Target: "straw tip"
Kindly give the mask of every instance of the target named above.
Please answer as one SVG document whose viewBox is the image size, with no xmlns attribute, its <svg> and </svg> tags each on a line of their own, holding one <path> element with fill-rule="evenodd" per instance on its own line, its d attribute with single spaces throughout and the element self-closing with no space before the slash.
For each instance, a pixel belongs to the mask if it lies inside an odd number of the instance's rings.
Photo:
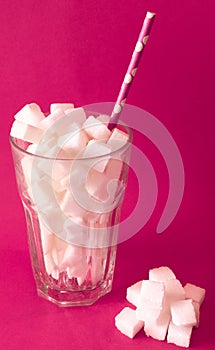
<svg viewBox="0 0 215 350">
<path fill-rule="evenodd" d="M 154 12 L 150 12 L 148 11 L 146 15 L 146 17 L 151 19 L 152 18 L 156 15 Z"/>
</svg>

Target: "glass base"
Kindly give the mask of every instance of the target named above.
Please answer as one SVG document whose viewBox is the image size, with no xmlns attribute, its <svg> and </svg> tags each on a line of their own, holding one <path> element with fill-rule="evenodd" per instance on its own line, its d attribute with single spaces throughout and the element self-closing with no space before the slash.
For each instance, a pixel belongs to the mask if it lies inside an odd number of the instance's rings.
<svg viewBox="0 0 215 350">
<path fill-rule="evenodd" d="M 111 291 L 112 287 L 112 280 L 108 280 L 103 282 L 103 283 L 92 289 L 78 290 L 70 291 L 72 290 L 58 290 L 44 285 L 37 288 L 37 292 L 39 296 L 61 307 L 84 306 L 88 306 L 93 304 L 100 298 Z"/>
</svg>

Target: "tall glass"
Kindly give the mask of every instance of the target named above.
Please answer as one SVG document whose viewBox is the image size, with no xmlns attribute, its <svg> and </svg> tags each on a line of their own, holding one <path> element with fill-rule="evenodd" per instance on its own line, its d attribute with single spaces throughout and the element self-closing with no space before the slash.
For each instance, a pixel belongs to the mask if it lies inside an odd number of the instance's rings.
<svg viewBox="0 0 215 350">
<path fill-rule="evenodd" d="M 51 151 L 45 155 L 36 155 L 26 150 L 29 143 L 10 137 L 10 139 L 19 194 L 24 208 L 26 218 L 29 247 L 32 267 L 37 289 L 38 295 L 43 297 L 60 306 L 91 305 L 99 298 L 111 291 L 114 271 L 117 247 L 117 240 L 121 208 L 127 182 L 128 166 L 132 134 L 129 128 L 121 125 L 118 127 L 128 135 L 128 140 L 124 145 L 114 149 L 111 153 L 89 158 L 64 158 L 59 151 L 54 157 Z"/>
</svg>

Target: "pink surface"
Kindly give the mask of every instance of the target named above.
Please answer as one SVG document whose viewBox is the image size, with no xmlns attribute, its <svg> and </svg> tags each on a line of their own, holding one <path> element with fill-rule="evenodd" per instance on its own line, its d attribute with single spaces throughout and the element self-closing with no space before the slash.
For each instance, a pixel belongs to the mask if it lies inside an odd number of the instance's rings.
<svg viewBox="0 0 215 350">
<path fill-rule="evenodd" d="M 214 105 L 215 51 L 214 18 L 215 4 L 213 0 L 190 0 L 100 1 L 50 1 L 40 2 L 29 0 L 0 3 L 0 48 L 1 154 L 1 194 L 0 293 L 0 349 L 120 349 L 177 349 L 174 345 L 148 338 L 141 332 L 133 341 L 122 335 L 114 328 L 114 317 L 126 305 L 125 294 L 128 286 L 147 276 L 149 268 L 165 265 L 169 265 L 183 284 L 191 282 L 207 289 L 206 297 L 201 309 L 200 327 L 192 333 L 191 348 L 202 350 L 215 349 L 214 318 L 215 259 L 214 254 L 215 245 L 214 202 L 215 197 L 214 140 Z M 131 239 L 119 245 L 113 291 L 93 306 L 69 309 L 61 309 L 37 296 L 29 259 L 23 210 L 17 193 L 8 138 L 9 131 L 14 115 L 25 103 L 36 101 L 46 111 L 51 102 L 73 102 L 77 105 L 106 101 L 115 101 L 145 14 L 147 10 L 156 12 L 157 16 L 137 75 L 127 101 L 152 113 L 167 127 L 177 143 L 184 162 L 186 180 L 184 197 L 178 215 L 165 232 L 159 235 L 154 232 L 167 195 L 168 179 L 165 166 L 157 150 L 136 132 L 135 141 L 153 163 L 159 180 L 159 199 L 153 216 L 143 229 Z M 137 183 L 131 171 L 128 191 L 129 201 L 124 209 L 124 215 L 132 210 L 137 196 Z"/>
</svg>

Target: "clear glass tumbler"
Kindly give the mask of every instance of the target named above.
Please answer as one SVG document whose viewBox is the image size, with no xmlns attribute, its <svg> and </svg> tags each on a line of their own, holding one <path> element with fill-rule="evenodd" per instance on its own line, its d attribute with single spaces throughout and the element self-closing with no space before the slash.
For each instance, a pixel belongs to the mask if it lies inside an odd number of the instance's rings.
<svg viewBox="0 0 215 350">
<path fill-rule="evenodd" d="M 120 125 L 119 128 L 128 135 L 128 141 L 123 146 L 119 141 L 119 147 L 114 146 L 114 150 L 107 154 L 92 157 L 66 158 L 59 152 L 53 156 L 49 143 L 49 138 L 45 140 L 40 151 L 32 153 L 27 149 L 30 143 L 11 137 L 10 140 L 19 194 L 24 208 L 26 218 L 29 247 L 32 267 L 37 289 L 38 295 L 60 306 L 91 305 L 99 298 L 111 291 L 117 250 L 117 237 L 120 220 L 120 213 L 127 181 L 132 134 L 128 127 Z M 42 154 L 47 146 L 47 152 Z"/>
</svg>

